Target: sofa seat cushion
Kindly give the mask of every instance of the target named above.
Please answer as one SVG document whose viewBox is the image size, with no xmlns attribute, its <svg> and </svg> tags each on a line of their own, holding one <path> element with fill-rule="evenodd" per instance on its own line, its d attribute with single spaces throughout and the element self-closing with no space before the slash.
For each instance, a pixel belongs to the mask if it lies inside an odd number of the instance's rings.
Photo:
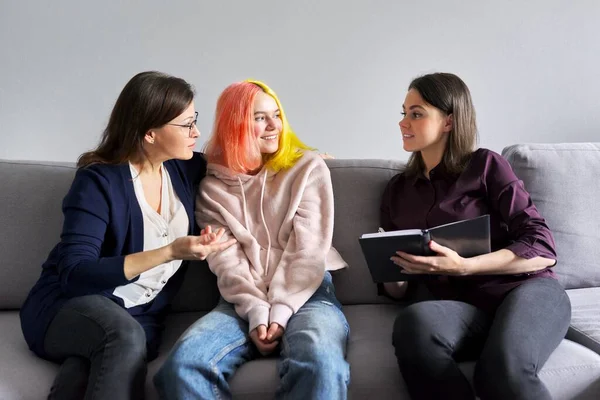
<svg viewBox="0 0 600 400">
<path fill-rule="evenodd" d="M 600 288 L 586 288 L 582 289 L 577 289 L 567 290 L 572 306 L 572 312 L 571 325 L 566 337 L 573 341 L 581 344 L 591 349 L 600 354 Z"/>
<path fill-rule="evenodd" d="M 399 307 L 392 305 L 347 305 L 344 310 L 350 323 L 351 335 L 348 345 L 347 358 L 351 365 L 350 397 L 357 399 L 376 399 L 385 398 L 408 399 L 404 383 L 398 370 L 391 343 L 391 329 Z M 58 369 L 57 365 L 37 358 L 28 349 L 21 333 L 18 312 L 14 311 L 0 311 L 0 398 L 9 400 L 45 399 Z M 563 340 L 539 374 L 555 399 L 597 399 L 600 392 L 600 355 L 585 347 L 569 340 Z M 278 382 L 276 357 L 252 361 L 242 366 L 232 378 L 231 386 L 236 398 L 263 400 L 273 398 Z M 148 399 L 158 399 L 152 383 L 152 378 L 174 343 L 187 327 L 204 314 L 197 312 L 174 314 L 168 317 L 168 326 L 165 331 L 161 356 L 149 365 L 146 393 Z M 464 363 L 463 367 L 468 375 L 472 372 L 473 363 Z"/>
<path fill-rule="evenodd" d="M 49 390 L 58 370 L 58 365 L 38 358 L 29 349 L 22 335 L 18 311 L 0 311 L 0 400 L 21 400 L 44 399 L 48 396 Z"/>
<path fill-rule="evenodd" d="M 356 399 L 377 399 L 384 398 L 409 399 L 405 385 L 397 365 L 391 340 L 392 326 L 400 307 L 396 305 L 374 304 L 343 306 L 351 329 L 347 352 L 347 358 L 351 366 L 351 381 L 349 391 L 350 397 Z M 600 393 L 600 355 L 585 347 L 569 340 L 563 340 L 541 371 L 540 375 L 555 399 L 592 399 Z M 238 370 L 231 380 L 231 388 L 236 398 L 265 400 L 273 398 L 279 380 L 277 374 L 277 358 L 273 357 L 247 363 Z M 203 314 L 194 312 L 174 314 L 168 317 L 168 327 L 165 331 L 163 349 L 159 358 L 149 365 L 146 399 L 158 399 L 152 384 L 152 378 L 166 356 L 168 350 L 187 327 Z M 468 374 L 472 374 L 473 363 L 464 363 L 462 366 Z"/>
<path fill-rule="evenodd" d="M 350 326 L 350 337 L 347 350 L 347 359 L 351 366 L 351 378 L 350 391 L 353 399 L 371 399 L 387 398 L 408 399 L 404 384 L 398 369 L 391 343 L 392 324 L 399 309 L 397 305 L 358 305 L 343 307 Z M 279 382 L 276 356 L 246 363 L 236 372 L 231 381 L 231 388 L 235 398 L 258 399 L 273 398 Z M 177 339 L 202 313 L 190 312 L 169 315 L 160 357 L 149 365 L 146 399 L 158 399 L 152 384 L 152 378 L 164 360 L 169 350 Z"/>
<path fill-rule="evenodd" d="M 553 400 L 597 400 L 600 392 L 600 357 L 586 347 L 566 339 L 565 338 L 552 354 L 540 372 L 539 375 L 551 394 Z M 467 362 L 460 365 L 462 372 L 471 380 L 476 362 Z"/>
</svg>

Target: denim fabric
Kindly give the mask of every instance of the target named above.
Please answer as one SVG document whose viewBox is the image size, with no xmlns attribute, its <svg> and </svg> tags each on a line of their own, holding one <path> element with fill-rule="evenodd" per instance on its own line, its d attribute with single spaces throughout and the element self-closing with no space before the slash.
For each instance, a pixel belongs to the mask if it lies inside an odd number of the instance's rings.
<svg viewBox="0 0 600 400">
<path fill-rule="evenodd" d="M 551 400 L 550 394 L 537 375 L 539 371 L 566 334 L 569 325 L 571 310 L 569 298 L 557 280 L 550 278 L 536 278 L 528 281 L 509 292 L 493 315 L 485 312 L 469 304 L 457 301 L 427 301 L 414 304 L 401 311 L 394 325 L 393 342 L 401 372 L 413 399 L 474 399 L 477 395 L 480 399 Z M 477 360 L 474 375 L 474 391 L 458 366 L 458 361 Z"/>
<path fill-rule="evenodd" d="M 106 297 L 99 295 L 90 295 L 70 299 L 64 304 L 52 321 L 46 333 L 44 347 L 48 356 L 62 364 L 50 392 L 49 399 L 67 400 L 74 399 L 97 399 L 126 400 L 143 398 L 146 373 L 147 352 L 145 332 L 141 325 L 124 309 Z"/>
<path fill-rule="evenodd" d="M 278 369 L 281 380 L 277 393 L 277 398 L 294 399 L 346 399 L 350 374 L 349 365 L 345 360 L 345 356 L 349 327 L 340 305 L 336 299 L 330 273 L 326 273 L 323 282 L 316 292 L 290 319 L 281 341 Z M 227 381 L 241 364 L 261 356 L 249 337 L 248 323 L 237 315 L 232 305 L 222 299 L 216 308 L 193 324 L 176 343 L 171 353 L 155 377 L 154 382 L 161 397 L 165 399 L 230 399 L 232 395 Z"/>
</svg>

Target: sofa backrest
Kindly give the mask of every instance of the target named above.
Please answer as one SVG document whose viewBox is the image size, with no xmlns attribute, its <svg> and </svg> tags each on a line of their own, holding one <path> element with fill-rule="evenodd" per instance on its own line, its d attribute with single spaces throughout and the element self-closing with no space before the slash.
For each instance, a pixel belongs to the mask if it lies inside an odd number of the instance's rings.
<svg viewBox="0 0 600 400">
<path fill-rule="evenodd" d="M 336 294 L 342 304 L 361 304 L 387 302 L 384 297 L 377 296 L 377 289 L 372 280 L 358 241 L 359 236 L 365 233 L 377 232 L 379 226 L 381 198 L 384 190 L 390 179 L 404 168 L 404 164 L 397 161 L 383 160 L 329 160 L 328 163 L 331 173 L 334 193 L 335 209 L 333 244 L 349 265 L 348 269 L 340 271 L 334 275 Z"/>
<path fill-rule="evenodd" d="M 31 288 L 40 275 L 42 264 L 53 247 L 58 243 L 62 226 L 61 204 L 75 174 L 75 165 L 37 162 L 24 162 L 0 160 L 0 281 L 2 285 L 2 294 L 0 298 L 0 309 L 19 309 Z"/>
<path fill-rule="evenodd" d="M 567 288 L 600 287 L 600 215 L 597 205 L 600 194 L 600 184 L 596 176 L 600 168 L 600 143 L 571 143 L 567 144 L 537 144 L 509 146 L 503 151 L 551 229 L 556 240 L 559 262 L 555 269 L 562 284 Z M 73 179 L 75 167 L 71 164 L 7 161 L 0 160 L 0 278 L 3 284 L 0 309 L 18 309 L 41 272 L 41 265 L 54 245 L 58 242 L 62 223 L 61 202 Z M 386 302 L 376 292 L 358 244 L 358 238 L 362 233 L 375 231 L 378 226 L 380 197 L 387 182 L 404 167 L 400 162 L 381 160 L 328 160 L 333 182 L 336 212 L 333 244 L 351 267 L 334 274 L 337 296 L 343 304 L 356 304 Z M 181 311 L 209 310 L 219 298 L 214 277 L 202 261 L 190 264 L 183 286 L 174 303 L 174 308 Z"/>
<path fill-rule="evenodd" d="M 558 257 L 558 263 L 555 268 L 560 281 L 565 288 L 600 287 L 600 207 L 598 206 L 600 197 L 600 182 L 598 178 L 600 169 L 600 143 L 566 143 L 564 144 L 526 144 L 509 146 L 503 150 L 503 154 L 511 164 L 516 174 L 523 182 L 532 199 L 554 235 Z"/>
</svg>

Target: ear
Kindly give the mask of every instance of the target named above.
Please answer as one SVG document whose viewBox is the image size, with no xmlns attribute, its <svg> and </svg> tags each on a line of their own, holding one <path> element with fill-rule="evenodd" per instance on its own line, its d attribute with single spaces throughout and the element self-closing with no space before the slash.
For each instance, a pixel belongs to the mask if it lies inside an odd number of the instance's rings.
<svg viewBox="0 0 600 400">
<path fill-rule="evenodd" d="M 147 131 L 144 137 L 145 142 L 149 144 L 154 144 L 156 135 L 154 131 L 150 130 L 148 131 Z"/>
<path fill-rule="evenodd" d="M 449 114 L 445 119 L 445 123 L 443 128 L 443 132 L 446 133 L 451 132 L 453 129 L 453 114 Z"/>
</svg>

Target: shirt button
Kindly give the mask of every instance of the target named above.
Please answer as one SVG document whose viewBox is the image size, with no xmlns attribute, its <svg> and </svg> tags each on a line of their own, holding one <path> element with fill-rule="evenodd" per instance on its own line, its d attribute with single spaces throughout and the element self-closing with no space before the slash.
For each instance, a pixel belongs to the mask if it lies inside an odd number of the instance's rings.
<svg viewBox="0 0 600 400">
<path fill-rule="evenodd" d="M 163 285 L 167 283 L 167 281 L 165 280 L 161 280 L 161 284 L 163 284 Z"/>
<path fill-rule="evenodd" d="M 147 292 L 145 295 L 146 297 L 150 297 L 151 295 L 152 294 Z"/>
</svg>

